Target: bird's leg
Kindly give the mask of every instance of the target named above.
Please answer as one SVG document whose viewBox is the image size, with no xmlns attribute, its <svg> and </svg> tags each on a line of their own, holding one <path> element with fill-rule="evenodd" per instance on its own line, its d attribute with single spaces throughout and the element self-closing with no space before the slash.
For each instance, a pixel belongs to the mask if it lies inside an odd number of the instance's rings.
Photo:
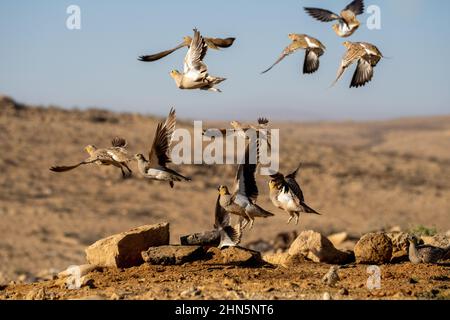
<svg viewBox="0 0 450 320">
<path fill-rule="evenodd" d="M 250 220 L 246 217 L 242 217 L 240 220 L 240 222 L 241 224 L 242 220 L 245 220 L 243 225 L 242 223 L 241 229 L 244 230 L 247 226 L 248 225 Z"/>
<path fill-rule="evenodd" d="M 250 221 L 250 225 L 249 230 L 252 230 L 255 219 L 253 218 L 251 218 Z"/>
<path fill-rule="evenodd" d="M 291 224 L 290 223 L 294 217 L 295 216 L 291 213 L 289 213 L 290 215 L 289 220 L 288 218 L 287 224 Z"/>
<path fill-rule="evenodd" d="M 295 213 L 296 217 L 296 225 L 298 225 L 299 221 L 300 213 L 297 212 Z"/>
<path fill-rule="evenodd" d="M 121 171 L 122 175 L 122 178 L 125 179 L 127 178 L 127 175 L 122 166 L 120 166 Z"/>
<path fill-rule="evenodd" d="M 131 169 L 130 169 L 126 163 L 122 163 L 123 166 L 128 170 L 130 175 L 133 173 Z"/>
</svg>

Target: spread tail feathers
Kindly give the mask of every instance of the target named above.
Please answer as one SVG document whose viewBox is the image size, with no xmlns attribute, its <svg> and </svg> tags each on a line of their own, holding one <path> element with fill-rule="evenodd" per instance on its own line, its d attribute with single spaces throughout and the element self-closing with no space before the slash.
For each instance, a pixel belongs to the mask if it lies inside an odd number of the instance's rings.
<svg viewBox="0 0 450 320">
<path fill-rule="evenodd" d="M 227 226 L 220 230 L 220 236 L 221 240 L 219 246 L 219 248 L 236 246 L 240 243 L 242 234 L 239 226 L 237 227 Z"/>
</svg>

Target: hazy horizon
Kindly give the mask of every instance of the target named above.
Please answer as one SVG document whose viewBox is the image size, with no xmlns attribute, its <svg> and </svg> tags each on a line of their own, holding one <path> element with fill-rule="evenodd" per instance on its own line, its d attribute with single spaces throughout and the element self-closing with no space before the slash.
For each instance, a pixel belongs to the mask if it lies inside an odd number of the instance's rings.
<svg viewBox="0 0 450 320">
<path fill-rule="evenodd" d="M 375 43 L 389 59 L 382 60 L 375 70 L 374 80 L 362 89 L 348 89 L 354 65 L 335 88 L 328 88 L 333 80 L 345 49 L 341 43 L 347 39 L 338 38 L 331 29 L 332 24 L 315 21 L 303 12 L 302 6 L 317 6 L 339 12 L 350 0 L 335 1 L 291 0 L 280 3 L 272 1 L 220 2 L 198 1 L 195 6 L 178 0 L 161 3 L 138 1 L 128 4 L 116 1 L 86 0 L 53 2 L 46 0 L 38 2 L 27 0 L 19 2 L 3 1 L 0 5 L 0 35 L 4 44 L 0 50 L 0 93 L 26 104 L 84 108 L 92 107 L 124 112 L 134 112 L 164 116 L 171 106 L 175 106 L 180 118 L 211 120 L 250 119 L 263 115 L 274 120 L 313 121 L 383 120 L 409 117 L 446 115 L 450 113 L 450 93 L 447 75 L 450 71 L 450 65 L 443 63 L 450 54 L 450 46 L 442 40 L 448 38 L 450 23 L 446 17 L 450 3 L 420 0 L 408 1 L 365 0 L 366 7 L 377 4 L 381 9 L 381 30 L 370 30 L 366 27 L 367 13 L 359 17 L 363 25 L 349 40 Z M 220 86 L 222 94 L 178 90 L 169 75 L 171 69 L 181 69 L 186 49 L 181 50 L 156 63 L 144 63 L 137 60 L 138 56 L 172 48 L 179 43 L 184 35 L 190 34 L 195 26 L 206 36 L 238 38 L 233 47 L 218 52 L 210 50 L 205 60 L 212 75 L 222 76 L 228 79 Z M 327 48 L 319 71 L 311 76 L 299 74 L 305 52 L 298 52 L 288 57 L 268 74 L 259 73 L 274 62 L 289 41 L 287 34 L 292 32 L 309 34 L 321 40 Z M 66 29 L 67 7 L 73 3 L 81 7 L 81 30 Z"/>
</svg>

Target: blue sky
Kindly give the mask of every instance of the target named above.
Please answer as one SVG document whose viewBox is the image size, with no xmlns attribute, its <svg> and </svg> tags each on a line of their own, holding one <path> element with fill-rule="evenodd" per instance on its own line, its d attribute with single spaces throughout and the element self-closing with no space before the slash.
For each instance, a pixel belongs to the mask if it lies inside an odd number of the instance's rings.
<svg viewBox="0 0 450 320">
<path fill-rule="evenodd" d="M 450 1 L 438 0 L 366 0 L 366 7 L 373 4 L 381 8 L 382 29 L 369 31 L 365 24 L 369 15 L 360 16 L 364 24 L 349 40 L 375 43 L 388 59 L 381 61 L 375 71 L 374 81 L 362 89 L 348 89 L 353 69 L 349 71 L 335 88 L 330 88 L 345 49 L 342 45 L 343 39 L 337 37 L 331 29 L 331 25 L 315 21 L 303 12 L 302 6 L 315 6 L 340 11 L 350 0 L 329 1 L 306 0 L 264 1 L 258 0 L 230 1 L 198 0 L 193 1 L 171 0 L 166 1 L 56 0 L 1 0 L 0 5 L 0 93 L 9 95 L 22 102 L 47 105 L 51 104 L 66 107 L 100 107 L 115 110 L 165 115 L 170 106 L 175 106 L 180 117 L 198 119 L 251 119 L 261 115 L 281 120 L 343 120 L 382 119 L 408 116 L 450 114 L 449 65 L 450 47 L 448 40 L 450 33 Z M 181 50 L 157 63 L 143 63 L 136 60 L 139 55 L 152 53 L 171 48 L 178 44 L 183 36 L 191 33 L 195 26 L 206 36 L 226 37 L 233 36 L 237 38 L 234 46 L 221 52 L 209 51 L 205 61 L 211 74 L 228 78 L 220 87 L 223 94 L 198 91 L 178 90 L 169 75 L 171 69 L 181 69 L 185 51 Z M 272 63 L 288 43 L 287 33 L 305 33 L 318 38 L 326 45 L 327 51 L 322 58 L 320 71 L 310 77 L 300 74 L 304 53 L 300 52 L 288 57 L 268 74 L 259 74 Z M 82 29 L 77 32 L 66 29 L 66 8 L 71 4 L 80 5 Z"/>
</svg>

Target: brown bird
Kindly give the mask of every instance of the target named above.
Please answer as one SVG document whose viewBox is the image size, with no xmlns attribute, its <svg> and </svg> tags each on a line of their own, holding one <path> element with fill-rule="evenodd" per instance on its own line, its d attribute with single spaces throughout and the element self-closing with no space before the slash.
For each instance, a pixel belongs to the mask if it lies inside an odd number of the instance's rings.
<svg viewBox="0 0 450 320">
<path fill-rule="evenodd" d="M 346 53 L 342 59 L 340 67 L 337 74 L 337 77 L 332 86 L 336 84 L 349 66 L 356 62 L 358 62 L 356 70 L 351 81 L 350 88 L 354 87 L 356 88 L 361 87 L 372 80 L 374 73 L 374 69 L 383 56 L 379 49 L 375 45 L 364 42 L 351 42 L 347 41 L 342 44 L 348 49 Z"/>
<path fill-rule="evenodd" d="M 167 165 L 171 160 L 169 152 L 176 123 L 176 114 L 174 109 L 171 109 L 165 122 L 160 122 L 157 127 L 155 135 L 149 155 L 148 161 L 143 154 L 136 154 L 135 158 L 138 164 L 138 169 L 142 176 L 149 179 L 169 182 L 172 189 L 174 186 L 174 182 L 183 181 L 191 181 L 191 179 L 184 176 L 173 170 L 168 168 Z"/>
<path fill-rule="evenodd" d="M 318 20 L 324 22 L 329 22 L 337 20 L 339 22 L 331 27 L 339 37 L 348 37 L 352 35 L 359 27 L 361 23 L 357 20 L 356 16 L 364 13 L 364 4 L 363 0 L 354 0 L 341 11 L 340 15 L 336 14 L 331 11 L 324 9 L 305 7 L 304 9 L 309 15 Z"/>
<path fill-rule="evenodd" d="M 218 130 L 223 135 L 227 135 L 233 132 L 233 130 L 237 131 L 241 131 L 245 133 L 247 131 L 250 129 L 259 130 L 267 129 L 269 122 L 269 120 L 265 118 L 258 118 L 257 121 L 257 125 L 242 123 L 238 121 L 231 121 L 230 124 L 232 126 L 232 130 L 223 128 L 221 129 L 209 129 L 203 130 L 203 134 L 206 136 L 211 136 L 213 132 Z"/>
<path fill-rule="evenodd" d="M 258 153 L 256 141 L 251 140 L 246 149 L 244 163 L 239 165 L 236 175 L 233 194 L 231 194 L 228 188 L 222 185 L 218 188 L 219 194 L 219 204 L 226 212 L 240 216 L 240 224 L 245 220 L 242 229 L 245 229 L 248 224 L 250 224 L 250 230 L 253 226 L 255 217 L 260 217 L 265 218 L 274 216 L 274 214 L 265 210 L 255 203 L 258 196 L 258 188 L 256 182 L 255 175 L 257 164 L 250 160 L 250 153 L 256 150 L 256 154 Z"/>
<path fill-rule="evenodd" d="M 269 71 L 286 57 L 300 49 L 306 50 L 305 57 L 303 65 L 303 74 L 311 74 L 316 72 L 319 68 L 320 63 L 319 59 L 324 53 L 326 48 L 320 41 L 315 38 L 309 36 L 304 34 L 290 34 L 288 35 L 292 42 L 292 43 L 284 49 L 281 55 L 275 63 L 266 70 L 262 72 L 263 74 Z"/>
<path fill-rule="evenodd" d="M 174 48 L 169 50 L 163 51 L 159 53 L 151 55 L 139 56 L 138 60 L 145 62 L 151 62 L 156 61 L 184 47 L 188 47 L 189 48 L 192 42 L 192 37 L 188 36 L 183 37 L 183 42 Z M 231 37 L 226 39 L 218 38 L 205 38 L 205 43 L 210 49 L 219 50 L 222 48 L 228 48 L 232 46 L 236 38 Z"/>
<path fill-rule="evenodd" d="M 127 142 L 126 140 L 122 138 L 117 137 L 112 140 L 112 147 L 100 149 L 93 145 L 89 145 L 85 147 L 85 151 L 91 156 L 83 161 L 75 165 L 69 166 L 54 166 L 50 168 L 51 171 L 60 173 L 61 172 L 66 172 L 77 168 L 80 166 L 88 164 L 94 164 L 106 166 L 112 165 L 116 167 L 121 169 L 122 175 L 124 178 L 128 177 L 132 174 L 132 170 L 128 167 L 127 163 L 131 161 L 126 150 Z M 128 171 L 129 172 L 125 172 L 124 168 Z"/>
<path fill-rule="evenodd" d="M 271 180 L 269 181 L 270 199 L 275 206 L 287 212 L 290 216 L 288 222 L 288 225 L 295 216 L 296 222 L 298 225 L 300 213 L 310 213 L 320 215 L 317 211 L 308 206 L 305 202 L 304 196 L 299 184 L 296 180 L 296 177 L 300 168 L 300 165 L 295 171 L 285 177 L 282 173 L 278 173 L 271 175 Z"/>
<path fill-rule="evenodd" d="M 429 263 L 433 264 L 438 262 L 440 260 L 444 259 L 450 252 L 450 246 L 444 249 L 442 248 L 436 247 L 429 245 L 418 245 L 418 239 L 414 236 L 409 236 L 408 238 L 409 244 L 409 248 L 408 252 L 409 256 L 409 260 L 414 264 L 425 263 Z"/>
</svg>

